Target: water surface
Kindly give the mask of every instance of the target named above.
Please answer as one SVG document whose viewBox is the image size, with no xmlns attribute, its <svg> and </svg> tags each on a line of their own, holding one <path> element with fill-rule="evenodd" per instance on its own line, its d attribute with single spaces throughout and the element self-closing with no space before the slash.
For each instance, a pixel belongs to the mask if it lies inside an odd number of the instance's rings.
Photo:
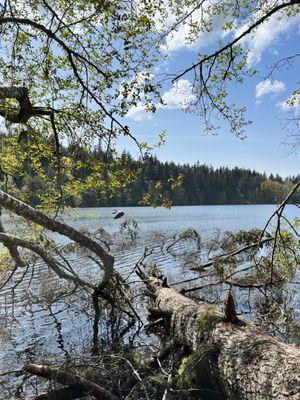
<svg viewBox="0 0 300 400">
<path fill-rule="evenodd" d="M 0 342 L 1 346 L 0 363 L 0 373 L 18 369 L 28 362 L 58 362 L 66 356 L 89 348 L 92 329 L 92 322 L 88 314 L 84 316 L 76 308 L 76 303 L 69 308 L 64 301 L 59 301 L 49 306 L 46 300 L 50 298 L 61 283 L 55 279 L 41 262 L 37 262 L 34 269 L 28 271 L 26 275 L 22 277 L 23 271 L 17 272 L 12 282 L 4 287 L 0 294 Z M 161 245 L 164 241 L 184 230 L 191 229 L 198 231 L 201 237 L 205 239 L 213 238 L 216 232 L 247 230 L 255 228 L 263 228 L 270 215 L 275 211 L 276 205 L 231 205 L 229 206 L 184 206 L 174 207 L 169 210 L 164 208 L 136 207 L 126 207 L 122 208 L 127 218 L 136 220 L 138 227 L 138 236 L 136 242 L 133 246 L 113 249 L 116 260 L 116 268 L 125 275 L 129 273 L 143 253 L 145 246 Z M 117 233 L 124 219 L 113 220 L 113 208 L 76 209 L 63 217 L 66 222 L 79 229 L 86 229 L 93 231 L 102 228 L 111 234 Z M 188 272 L 182 270 L 179 259 L 169 257 L 158 252 L 154 256 L 154 262 L 167 274 L 174 280 L 183 279 Z M 72 257 L 76 263 L 76 267 L 83 270 L 87 269 L 87 259 L 76 255 Z M 288 206 L 285 211 L 285 215 L 290 219 L 299 216 L 299 211 L 296 207 Z M 54 239 L 61 245 L 69 240 L 57 234 L 53 234 Z M 4 221 L 9 229 L 9 219 L 6 215 Z M 11 395 L 6 394 L 2 399 L 9 399 Z M 10 375 L 5 382 L 12 381 Z M 97 273 L 96 269 L 91 269 L 92 273 Z M 85 300 L 78 298 L 78 303 Z M 13 223 L 12 228 L 17 228 Z"/>
</svg>

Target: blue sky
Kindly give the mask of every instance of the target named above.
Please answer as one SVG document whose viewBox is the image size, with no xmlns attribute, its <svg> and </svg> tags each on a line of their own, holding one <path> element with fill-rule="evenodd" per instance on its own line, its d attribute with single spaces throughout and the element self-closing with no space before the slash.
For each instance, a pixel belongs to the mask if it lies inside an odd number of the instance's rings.
<svg viewBox="0 0 300 400">
<path fill-rule="evenodd" d="M 166 130 L 166 144 L 155 151 L 159 159 L 163 161 L 172 160 L 179 163 L 193 163 L 199 161 L 214 166 L 244 167 L 268 173 L 278 173 L 283 176 L 294 175 L 300 173 L 299 152 L 291 154 L 290 149 L 283 144 L 287 135 L 287 129 L 282 124 L 283 118 L 288 117 L 290 109 L 285 102 L 290 96 L 300 80 L 300 66 L 299 57 L 295 59 L 293 68 L 283 68 L 276 70 L 270 78 L 266 79 L 270 66 L 280 59 L 299 52 L 300 34 L 300 15 L 288 20 L 284 18 L 279 20 L 275 17 L 259 28 L 254 37 L 246 41 L 244 45 L 249 51 L 249 64 L 253 65 L 260 72 L 254 77 L 249 79 L 241 86 L 236 85 L 233 89 L 232 95 L 238 104 L 247 107 L 247 118 L 254 122 L 246 128 L 246 137 L 243 141 L 230 133 L 228 125 L 222 122 L 220 133 L 216 136 L 203 134 L 204 128 L 200 117 L 183 112 L 178 102 L 181 95 L 173 91 L 171 82 L 165 84 L 162 92 L 167 102 L 167 106 L 158 110 L 154 115 L 148 115 L 142 107 L 130 110 L 126 122 L 140 141 L 155 143 L 159 132 Z M 195 60 L 197 52 L 207 52 L 215 47 L 218 37 L 217 32 L 210 36 L 203 34 L 193 46 L 186 45 L 184 39 L 185 32 L 178 31 L 175 38 L 169 38 L 168 58 L 156 68 L 156 73 L 175 72 L 184 66 L 188 66 Z M 132 143 L 124 139 L 119 146 L 127 148 L 131 153 L 138 155 L 138 151 Z M 185 89 L 188 89 L 188 76 L 183 77 Z M 300 104 L 292 110 L 300 114 Z M 192 94 L 185 90 L 187 97 Z M 205 46 L 209 42 L 209 47 Z"/>
</svg>

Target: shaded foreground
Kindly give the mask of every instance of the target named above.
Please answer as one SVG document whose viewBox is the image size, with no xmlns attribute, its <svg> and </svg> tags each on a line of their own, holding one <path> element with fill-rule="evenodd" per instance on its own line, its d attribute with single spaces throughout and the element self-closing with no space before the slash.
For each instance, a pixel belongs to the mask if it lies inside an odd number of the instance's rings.
<svg viewBox="0 0 300 400">
<path fill-rule="evenodd" d="M 203 302 L 197 303 L 167 286 L 166 281 L 155 277 L 147 277 L 140 269 L 139 274 L 144 280 L 155 298 L 153 307 L 149 307 L 149 315 L 151 330 L 158 331 L 165 350 L 150 361 L 152 368 L 148 372 L 154 373 L 153 368 L 158 368 L 164 357 L 169 356 L 168 347 L 185 349 L 180 360 L 179 372 L 170 377 L 163 399 L 181 398 L 180 393 L 191 392 L 191 398 L 200 399 L 264 399 L 268 398 L 281 399 L 299 399 L 300 389 L 300 349 L 296 346 L 282 343 L 277 339 L 268 335 L 259 327 L 245 321 L 237 319 L 230 296 L 228 296 L 228 303 L 225 308 L 226 317 L 215 307 Z M 97 399 L 110 400 L 119 398 L 104 387 L 83 377 L 67 371 L 40 365 L 29 364 L 24 368 L 29 373 L 62 383 L 66 388 L 57 390 L 47 395 L 39 396 L 34 399 L 73 399 L 83 397 L 88 393 Z M 137 384 L 134 379 L 132 388 Z M 129 398 L 139 398 L 134 396 Z"/>
</svg>

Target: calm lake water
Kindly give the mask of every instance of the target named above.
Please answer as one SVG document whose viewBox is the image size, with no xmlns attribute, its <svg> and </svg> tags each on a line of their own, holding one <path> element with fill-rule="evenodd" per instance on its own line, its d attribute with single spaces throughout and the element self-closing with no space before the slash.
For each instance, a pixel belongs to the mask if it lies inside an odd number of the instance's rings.
<svg viewBox="0 0 300 400">
<path fill-rule="evenodd" d="M 175 235 L 188 229 L 195 229 L 203 239 L 209 239 L 214 237 L 217 232 L 247 230 L 257 228 L 263 228 L 270 216 L 277 207 L 274 205 L 229 205 L 227 206 L 179 206 L 168 209 L 160 207 L 154 209 L 150 207 L 126 207 L 119 209 L 125 212 L 126 218 L 133 219 L 138 223 L 138 238 L 135 247 L 131 248 L 129 252 L 115 250 L 116 265 L 119 270 L 128 270 L 139 258 L 146 246 L 159 245 L 165 240 Z M 88 208 L 78 210 L 64 220 L 77 228 L 87 228 L 94 231 L 101 227 L 111 233 L 118 232 L 122 219 L 113 220 L 113 214 L 114 208 Z M 160 257 L 158 261 L 159 266 L 166 273 L 171 272 L 172 274 L 177 273 L 174 261 L 166 258 Z M 285 210 L 286 217 L 291 220 L 300 215 L 300 210 L 293 206 L 288 206 Z M 58 241 L 67 240 L 61 237 L 57 237 Z"/>
<path fill-rule="evenodd" d="M 136 220 L 140 229 L 141 235 L 147 235 L 157 231 L 170 235 L 189 228 L 192 228 L 198 231 L 207 233 L 216 227 L 222 231 L 229 230 L 235 231 L 256 228 L 262 228 L 271 214 L 277 207 L 273 205 L 229 205 L 227 206 L 179 206 L 168 209 L 160 207 L 154 209 L 150 207 L 125 207 L 121 210 L 125 212 L 127 218 L 132 218 Z M 72 215 L 68 222 L 73 224 L 77 227 L 88 228 L 92 230 L 102 227 L 110 232 L 117 230 L 121 220 L 112 220 L 114 208 L 106 208 L 85 208 L 76 210 L 77 215 Z M 299 216 L 300 213 L 295 206 L 287 206 L 285 214 L 290 218 Z"/>
<path fill-rule="evenodd" d="M 46 300 L 51 296 L 51 290 L 55 290 L 57 282 L 49 273 L 43 264 L 38 262 L 33 270 L 28 272 L 23 278 L 21 283 L 15 286 L 22 276 L 21 270 L 16 274 L 13 282 L 5 286 L 0 292 L 0 350 L 0 373 L 20 369 L 26 362 L 58 361 L 67 355 L 89 348 L 92 329 L 90 317 L 83 318 L 75 307 L 66 307 L 66 302 L 56 302 L 49 307 Z M 266 222 L 276 207 L 272 205 L 233 205 L 229 206 L 189 206 L 175 207 L 171 209 L 143 207 L 126 207 L 122 208 L 127 218 L 134 219 L 138 225 L 138 236 L 135 244 L 129 248 L 113 248 L 116 259 L 116 268 L 126 275 L 134 266 L 143 253 L 145 246 L 161 245 L 165 241 L 182 231 L 192 228 L 199 232 L 202 238 L 211 239 L 218 232 L 245 230 L 256 228 L 263 228 Z M 113 220 L 113 208 L 90 208 L 73 210 L 70 214 L 64 216 L 64 220 L 77 228 L 83 228 L 92 231 L 102 228 L 111 234 L 118 234 L 122 220 Z M 173 258 L 160 254 L 154 255 L 154 262 L 175 280 L 184 278 L 187 273 L 180 268 L 180 259 Z M 3 378 L 4 388 L 1 399 L 24 398 L 21 388 L 14 398 L 7 388 L 15 381 L 9 375 Z M 287 206 L 284 214 L 290 219 L 300 216 L 299 208 Z M 75 259 L 78 270 L 86 268 L 88 259 L 76 256 Z M 68 241 L 59 235 L 52 235 L 60 245 Z M 18 223 L 11 225 L 12 229 L 18 229 Z M 7 215 L 4 222 L 8 223 Z"/>
</svg>

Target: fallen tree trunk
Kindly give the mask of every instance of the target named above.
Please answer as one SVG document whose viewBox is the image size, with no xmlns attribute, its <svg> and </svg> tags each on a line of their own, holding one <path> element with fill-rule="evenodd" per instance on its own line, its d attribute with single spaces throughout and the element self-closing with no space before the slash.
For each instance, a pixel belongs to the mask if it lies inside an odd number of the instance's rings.
<svg viewBox="0 0 300 400">
<path fill-rule="evenodd" d="M 276 338 L 267 334 L 260 328 L 243 320 L 235 323 L 225 321 L 222 313 L 216 308 L 203 302 L 198 303 L 184 296 L 173 289 L 165 286 L 161 280 L 156 278 L 149 278 L 148 283 L 155 296 L 156 309 L 155 318 L 160 309 L 163 316 L 169 313 L 168 324 L 168 333 L 174 341 L 189 348 L 192 353 L 190 357 L 186 358 L 181 369 L 182 374 L 191 367 L 198 380 L 197 384 L 200 390 L 207 390 L 213 393 L 209 398 L 216 399 L 244 399 L 251 400 L 274 399 L 279 400 L 284 399 L 295 400 L 300 398 L 300 349 L 296 346 L 283 343 Z"/>
</svg>

